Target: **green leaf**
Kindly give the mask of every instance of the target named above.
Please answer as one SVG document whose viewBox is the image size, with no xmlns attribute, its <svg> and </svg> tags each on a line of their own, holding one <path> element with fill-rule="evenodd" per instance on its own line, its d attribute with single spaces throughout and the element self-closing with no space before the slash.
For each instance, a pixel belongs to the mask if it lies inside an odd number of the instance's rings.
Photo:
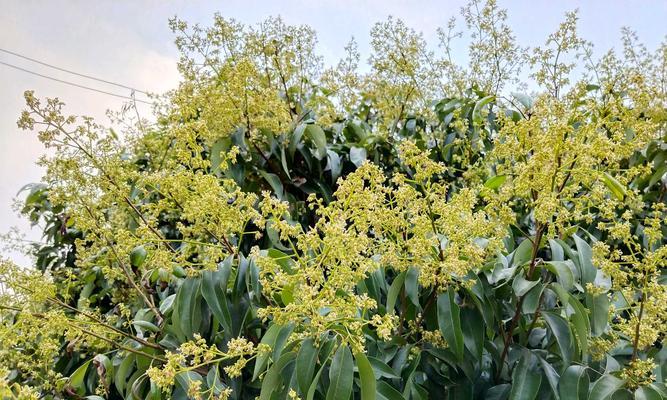
<svg viewBox="0 0 667 400">
<path fill-rule="evenodd" d="M 331 350 L 334 349 L 330 346 L 324 345 L 326 355 L 322 359 L 321 366 L 312 381 L 309 388 L 306 396 L 306 400 L 313 400 L 318 384 L 321 374 L 325 368 L 329 358 Z M 327 343 L 331 345 L 331 342 Z"/>
<path fill-rule="evenodd" d="M 560 379 L 559 388 L 560 397 L 564 400 L 568 399 L 577 400 L 585 400 L 588 398 L 588 394 L 590 379 L 586 371 L 586 367 L 578 365 L 570 365 L 563 373 Z"/>
<path fill-rule="evenodd" d="M 571 363 L 574 352 L 574 344 L 572 334 L 567 321 L 559 315 L 551 312 L 543 312 L 542 315 L 545 321 L 549 327 L 552 333 L 555 337 L 559 347 L 564 364 L 567 366 Z"/>
<path fill-rule="evenodd" d="M 148 321 L 140 320 L 134 320 L 132 323 L 134 326 L 144 330 L 144 331 L 159 332 L 160 328 L 154 324 Z"/>
<path fill-rule="evenodd" d="M 402 394 L 397 390 L 386 382 L 380 380 L 377 384 L 377 394 L 379 399 L 384 400 L 405 400 Z"/>
<path fill-rule="evenodd" d="M 296 151 L 297 147 L 300 142 L 306 128 L 307 124 L 299 124 L 294 130 L 292 134 L 288 148 L 288 152 L 291 158 L 293 158 Z"/>
<path fill-rule="evenodd" d="M 174 324 L 178 325 L 181 333 L 188 339 L 192 339 L 194 334 L 198 330 L 202 320 L 200 305 L 201 294 L 200 289 L 200 278 L 186 278 L 178 289 L 175 304 Z"/>
<path fill-rule="evenodd" d="M 114 384 L 116 387 L 119 393 L 124 394 L 125 389 L 129 375 L 135 363 L 136 358 L 135 354 L 129 354 L 122 358 L 122 361 L 116 369 L 114 380 Z"/>
<path fill-rule="evenodd" d="M 480 360 L 482 356 L 484 343 L 484 321 L 482 315 L 478 312 L 476 308 L 464 308 L 461 312 L 461 318 L 463 337 L 465 346 L 476 359 Z"/>
<path fill-rule="evenodd" d="M 537 357 L 540 363 L 545 376 L 546 376 L 549 385 L 556 400 L 559 400 L 560 398 L 558 391 L 558 383 L 560 378 L 558 374 L 551 364 L 541 357 Z"/>
<path fill-rule="evenodd" d="M 355 166 L 359 167 L 366 161 L 367 157 L 367 153 L 365 148 L 357 147 L 352 147 L 351 146 L 349 156 L 350 154 L 350 160 Z"/>
<path fill-rule="evenodd" d="M 585 361 L 588 351 L 588 338 L 591 332 L 591 328 L 587 311 L 581 303 L 573 296 L 569 295 L 569 300 L 568 302 L 574 311 L 570 317 L 572 322 L 582 356 Z"/>
<path fill-rule="evenodd" d="M 609 299 L 605 293 L 594 296 L 588 293 L 586 296 L 586 305 L 590 313 L 591 332 L 595 336 L 599 336 L 607 329 L 608 321 Z"/>
<path fill-rule="evenodd" d="M 597 273 L 597 269 L 592 265 L 592 250 L 589 244 L 585 241 L 575 234 L 573 237 L 576 245 L 578 262 L 580 270 L 582 284 L 585 288 L 585 284 L 594 282 Z"/>
<path fill-rule="evenodd" d="M 69 383 L 77 392 L 77 393 L 81 394 L 85 393 L 84 379 L 89 366 L 92 360 L 92 359 L 87 361 L 76 369 L 69 377 Z"/>
<path fill-rule="evenodd" d="M 214 316 L 215 316 L 222 326 L 226 335 L 232 335 L 232 319 L 227 300 L 227 289 L 232 267 L 232 259 L 230 256 L 221 263 L 217 271 L 204 271 L 202 274 L 202 284 L 201 289 L 202 295 Z"/>
<path fill-rule="evenodd" d="M 364 400 L 376 400 L 376 381 L 371 363 L 363 352 L 358 352 L 355 356 L 360 379 L 361 399 Z"/>
<path fill-rule="evenodd" d="M 532 400 L 536 398 L 541 382 L 541 376 L 531 364 L 531 360 L 532 356 L 529 352 L 525 352 L 517 364 L 512 372 L 512 386 L 509 397 L 509 400 Z"/>
<path fill-rule="evenodd" d="M 327 143 L 326 134 L 319 125 L 313 124 L 308 124 L 305 129 L 305 133 L 311 140 L 315 145 L 316 149 L 315 156 L 319 161 L 325 158 L 327 154 L 326 147 Z"/>
<path fill-rule="evenodd" d="M 310 338 L 304 341 L 301 345 L 301 347 L 297 355 L 295 371 L 298 385 L 302 395 L 306 394 L 313 380 L 313 375 L 314 375 L 317 362 L 318 348 L 314 346 L 314 341 Z"/>
<path fill-rule="evenodd" d="M 464 353 L 464 344 L 460 318 L 460 309 L 454 300 L 454 294 L 453 290 L 448 290 L 447 292 L 439 295 L 437 301 L 437 310 L 438 324 L 443 336 L 458 359 L 463 361 Z"/>
<path fill-rule="evenodd" d="M 531 109 L 533 105 L 533 99 L 529 96 L 525 94 L 516 92 L 512 92 L 511 95 L 522 104 L 525 108 L 527 110 Z"/>
<path fill-rule="evenodd" d="M 387 314 L 394 314 L 396 301 L 400 292 L 403 287 L 406 275 L 405 271 L 398 274 L 393 281 L 390 287 L 387 295 L 386 310 Z"/>
<path fill-rule="evenodd" d="M 261 170 L 257 172 L 259 172 L 262 176 L 269 184 L 273 190 L 278 199 L 284 200 L 284 190 L 283 185 L 280 179 L 277 175 Z"/>
<path fill-rule="evenodd" d="M 661 400 L 665 399 L 662 394 L 653 387 L 649 386 L 645 386 L 637 389 L 634 395 L 635 400 Z"/>
<path fill-rule="evenodd" d="M 345 345 L 341 345 L 334 355 L 329 372 L 329 376 L 330 382 L 326 397 L 326 400 L 349 400 L 352 392 L 353 376 L 353 358 L 349 348 Z"/>
<path fill-rule="evenodd" d="M 533 243 L 529 240 L 525 239 L 520 243 L 514 251 L 512 257 L 512 266 L 521 266 L 527 263 L 531 259 Z"/>
<path fill-rule="evenodd" d="M 507 177 L 506 175 L 498 175 L 488 179 L 484 184 L 485 187 L 496 190 L 498 188 L 506 181 Z"/>
<path fill-rule="evenodd" d="M 484 397 L 485 400 L 505 400 L 508 398 L 511 388 L 510 384 L 505 383 L 498 385 L 492 387 L 487 390 Z"/>
<path fill-rule="evenodd" d="M 539 280 L 532 281 L 526 280 L 522 275 L 518 275 L 513 279 L 512 287 L 517 297 L 523 296 L 534 287 L 539 283 Z"/>
<path fill-rule="evenodd" d="M 281 325 L 273 324 L 267 330 L 262 338 L 260 343 L 268 345 L 272 350 L 275 350 L 276 344 L 281 333 L 284 328 L 285 327 Z M 273 352 L 263 352 L 258 355 L 256 359 L 252 378 L 253 382 L 264 370 Z"/>
<path fill-rule="evenodd" d="M 282 375 L 281 373 L 288 364 L 293 361 L 296 355 L 294 352 L 288 352 L 280 357 L 269 369 L 263 379 L 260 393 L 259 400 L 271 400 L 271 396 L 282 386 Z"/>
<path fill-rule="evenodd" d="M 400 377 L 394 371 L 394 370 L 381 360 L 374 357 L 369 356 L 368 359 L 372 366 L 375 376 L 375 378 L 379 380 L 380 378 L 384 377 L 392 379 L 399 379 Z"/>
<path fill-rule="evenodd" d="M 481 113 L 481 110 L 488 104 L 492 102 L 495 98 L 495 96 L 491 95 L 483 98 L 476 102 L 472 113 L 473 122 L 477 124 L 480 124 L 483 120 Z"/>
<path fill-rule="evenodd" d="M 627 193 L 626 189 L 619 183 L 616 179 L 606 172 L 603 172 L 602 180 L 612 194 L 617 200 L 622 201 Z"/>
<path fill-rule="evenodd" d="M 130 259 L 131 265 L 135 266 L 136 267 L 140 267 L 144 262 L 147 256 L 147 252 L 143 246 L 137 246 L 131 251 L 130 255 Z"/>
<path fill-rule="evenodd" d="M 559 282 L 565 290 L 569 291 L 573 289 L 574 285 L 574 276 L 570 267 L 572 265 L 572 261 L 568 260 L 569 261 L 549 261 L 545 262 L 546 268 L 556 276 Z"/>
<path fill-rule="evenodd" d="M 593 385 L 590 392 L 588 400 L 604 400 L 611 399 L 614 393 L 623 387 L 624 381 L 612 375 L 605 374 L 600 377 Z"/>
</svg>

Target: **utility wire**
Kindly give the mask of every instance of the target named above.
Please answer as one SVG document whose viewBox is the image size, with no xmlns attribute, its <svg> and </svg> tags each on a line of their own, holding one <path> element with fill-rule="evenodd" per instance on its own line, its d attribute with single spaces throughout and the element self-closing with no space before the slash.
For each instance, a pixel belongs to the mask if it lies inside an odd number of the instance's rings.
<svg viewBox="0 0 667 400">
<path fill-rule="evenodd" d="M 31 58 L 21 54 L 4 49 L 0 48 L 0 51 L 35 63 L 41 64 L 41 65 L 61 71 L 89 79 L 94 80 L 119 87 L 131 90 L 140 93 L 148 95 L 146 91 L 141 90 L 125 85 L 84 74 L 63 68 L 41 61 Z"/>
<path fill-rule="evenodd" d="M 109 92 L 86 86 L 45 75 L 14 65 L 1 61 L 0 60 L 0 64 L 4 65 L 11 68 L 30 74 L 34 75 L 61 83 L 92 91 L 116 97 L 130 100 L 142 103 L 149 104 L 153 103 L 146 101 L 127 96 Z"/>
</svg>

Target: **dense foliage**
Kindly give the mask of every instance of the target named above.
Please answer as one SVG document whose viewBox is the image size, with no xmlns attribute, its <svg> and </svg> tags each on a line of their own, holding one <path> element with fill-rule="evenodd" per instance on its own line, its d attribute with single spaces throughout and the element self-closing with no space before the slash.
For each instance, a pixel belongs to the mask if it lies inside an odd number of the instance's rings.
<svg viewBox="0 0 667 400">
<path fill-rule="evenodd" d="M 183 80 L 178 89 L 156 99 L 155 122 L 140 118 L 131 104 L 114 117 L 115 132 L 84 117 L 68 116 L 60 99 L 41 100 L 29 91 L 19 126 L 37 133 L 51 155 L 39 160 L 47 171 L 42 183 L 28 186 L 24 214 L 43 229 L 44 242 L 34 246 L 34 268 L 0 262 L 0 396 L 10 399 L 65 398 L 360 399 L 667 399 L 667 351 L 663 345 L 667 333 L 666 124 L 667 44 L 651 54 L 624 30 L 622 56 L 610 51 L 596 61 L 590 44 L 577 36 L 575 12 L 537 49 L 519 47 L 496 2 L 473 0 L 461 13 L 470 33 L 469 66 L 452 61 L 451 42 L 460 38 L 453 22 L 439 32 L 441 49 L 431 52 L 421 36 L 393 17 L 373 27 L 367 73 L 359 68 L 360 55 L 353 41 L 346 48 L 346 57 L 335 67 L 325 68 L 316 51 L 315 31 L 306 26 L 288 26 L 275 17 L 251 28 L 218 16 L 209 29 L 173 20 Z M 523 75 L 534 89 L 518 85 Z"/>
</svg>

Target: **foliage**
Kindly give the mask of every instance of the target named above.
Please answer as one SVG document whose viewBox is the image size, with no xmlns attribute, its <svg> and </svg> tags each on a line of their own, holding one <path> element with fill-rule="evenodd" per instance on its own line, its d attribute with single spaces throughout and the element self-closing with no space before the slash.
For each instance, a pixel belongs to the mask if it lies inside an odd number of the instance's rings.
<svg viewBox="0 0 667 400">
<path fill-rule="evenodd" d="M 452 62 L 450 42 L 459 38 L 453 22 L 440 32 L 443 57 L 428 49 L 422 36 L 394 17 L 373 27 L 368 72 L 359 72 L 359 53 L 353 40 L 338 66 L 326 69 L 317 53 L 315 31 L 271 18 L 252 28 L 217 15 L 210 29 L 173 20 L 183 80 L 178 89 L 156 99 L 155 124 L 135 116 L 131 105 L 115 117 L 118 133 L 87 118 L 66 115 L 60 99 L 40 100 L 29 90 L 19 126 L 36 132 L 53 155 L 39 160 L 47 171 L 42 184 L 29 186 L 23 213 L 43 228 L 45 244 L 35 245 L 35 268 L 20 268 L 7 261 L 1 261 L 0 330 L 0 393 L 3 398 L 67 398 L 364 399 L 481 398 L 504 399 L 556 399 L 667 398 L 665 337 L 667 322 L 665 195 L 667 191 L 665 128 L 665 44 L 653 55 L 637 44 L 632 32 L 624 31 L 624 56 L 611 52 L 594 61 L 591 44 L 578 37 L 573 12 L 540 49 L 520 48 L 496 2 L 473 1 L 461 11 L 472 36 L 470 65 L 463 67 Z M 509 91 L 524 67 L 540 89 L 530 95 Z M 586 62 L 586 71 L 574 76 L 579 59 Z"/>
</svg>

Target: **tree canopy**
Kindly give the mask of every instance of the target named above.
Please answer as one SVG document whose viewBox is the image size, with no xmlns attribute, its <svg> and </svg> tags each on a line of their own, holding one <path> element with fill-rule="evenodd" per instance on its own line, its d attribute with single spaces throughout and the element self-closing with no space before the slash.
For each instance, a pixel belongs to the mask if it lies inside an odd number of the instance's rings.
<svg viewBox="0 0 667 400">
<path fill-rule="evenodd" d="M 338 65 L 326 66 L 317 51 L 316 31 L 307 26 L 291 26 L 274 17 L 250 27 L 217 14 L 210 28 L 172 19 L 182 81 L 177 89 L 155 97 L 154 118 L 141 119 L 131 103 L 112 117 L 113 130 L 86 117 L 69 115 L 60 99 L 42 99 L 27 90 L 19 127 L 37 134 L 50 153 L 38 161 L 47 171 L 41 183 L 27 186 L 23 214 L 43 230 L 43 242 L 32 247 L 35 265 L 19 267 L 4 259 L 0 263 L 0 397 L 10 399 L 347 399 L 667 399 L 667 307 L 665 198 L 667 191 L 667 43 L 650 53 L 629 29 L 622 32 L 622 53 L 610 51 L 595 59 L 592 44 L 577 35 L 577 13 L 568 13 L 563 23 L 537 48 L 521 47 L 507 23 L 507 12 L 492 1 L 472 0 L 460 13 L 469 33 L 469 64 L 456 63 L 450 45 L 461 38 L 454 21 L 438 31 L 439 47 L 431 48 L 420 34 L 395 17 L 376 24 L 370 32 L 371 53 L 363 57 L 352 39 Z"/>
</svg>

